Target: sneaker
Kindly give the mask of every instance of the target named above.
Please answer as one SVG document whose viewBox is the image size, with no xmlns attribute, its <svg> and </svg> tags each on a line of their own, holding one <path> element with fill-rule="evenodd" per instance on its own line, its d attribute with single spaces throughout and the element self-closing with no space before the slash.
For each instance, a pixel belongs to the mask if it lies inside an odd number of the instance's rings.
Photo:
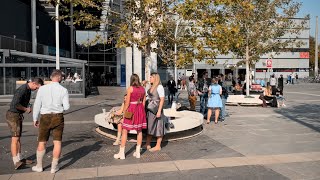
<svg viewBox="0 0 320 180">
<path fill-rule="evenodd" d="M 51 173 L 53 174 L 57 172 L 58 170 L 59 172 L 59 167 L 57 165 L 56 168 L 51 168 Z"/>
<path fill-rule="evenodd" d="M 42 172 L 43 170 L 44 169 L 37 166 L 33 166 L 32 169 L 32 171 L 37 172 Z"/>
<path fill-rule="evenodd" d="M 23 166 L 24 164 L 24 163 L 20 161 L 16 163 L 15 163 L 14 167 L 15 165 L 15 170 L 16 170 Z"/>
</svg>

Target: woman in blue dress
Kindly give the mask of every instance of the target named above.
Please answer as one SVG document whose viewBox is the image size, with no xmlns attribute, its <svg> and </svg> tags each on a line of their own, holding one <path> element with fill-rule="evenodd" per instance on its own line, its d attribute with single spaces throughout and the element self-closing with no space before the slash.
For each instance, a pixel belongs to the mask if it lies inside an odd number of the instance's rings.
<svg viewBox="0 0 320 180">
<path fill-rule="evenodd" d="M 218 83 L 218 82 L 217 78 L 213 78 L 212 81 L 212 83 L 209 88 L 209 93 L 208 106 L 207 104 L 208 109 L 207 120 L 207 124 L 211 123 L 210 122 L 211 117 L 213 109 L 215 112 L 215 122 L 217 125 L 220 111 L 220 108 L 222 108 L 222 99 L 221 101 L 222 88 Z"/>
</svg>

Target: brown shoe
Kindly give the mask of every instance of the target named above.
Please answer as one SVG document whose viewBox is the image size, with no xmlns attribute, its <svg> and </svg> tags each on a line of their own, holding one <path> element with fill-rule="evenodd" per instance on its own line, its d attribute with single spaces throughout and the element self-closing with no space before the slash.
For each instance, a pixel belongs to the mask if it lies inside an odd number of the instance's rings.
<svg viewBox="0 0 320 180">
<path fill-rule="evenodd" d="M 34 162 L 35 161 L 24 159 L 23 159 L 20 161 L 27 165 L 33 164 Z"/>
<path fill-rule="evenodd" d="M 15 165 L 15 170 L 16 170 L 23 166 L 24 164 L 24 163 L 20 161 L 16 163 L 15 163 L 14 167 Z"/>
</svg>

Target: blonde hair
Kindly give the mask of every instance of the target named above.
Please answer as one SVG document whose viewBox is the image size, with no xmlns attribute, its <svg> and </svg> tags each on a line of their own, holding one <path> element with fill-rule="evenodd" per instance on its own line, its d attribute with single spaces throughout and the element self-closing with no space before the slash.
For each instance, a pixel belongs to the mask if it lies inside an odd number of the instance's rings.
<svg viewBox="0 0 320 180">
<path fill-rule="evenodd" d="M 151 75 L 154 79 L 154 83 L 153 81 L 152 86 L 150 90 L 152 93 L 156 88 L 157 90 L 157 87 L 161 84 L 160 77 L 158 73 L 151 73 Z"/>
</svg>

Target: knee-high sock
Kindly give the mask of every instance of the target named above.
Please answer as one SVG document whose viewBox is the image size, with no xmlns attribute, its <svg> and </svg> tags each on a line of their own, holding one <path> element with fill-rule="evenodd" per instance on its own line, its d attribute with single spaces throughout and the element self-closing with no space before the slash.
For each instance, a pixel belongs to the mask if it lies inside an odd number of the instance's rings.
<svg viewBox="0 0 320 180">
<path fill-rule="evenodd" d="M 36 155 L 37 157 L 37 167 L 42 168 L 42 164 L 43 158 L 45 154 L 46 151 L 44 150 L 42 151 L 37 151 Z"/>
</svg>

